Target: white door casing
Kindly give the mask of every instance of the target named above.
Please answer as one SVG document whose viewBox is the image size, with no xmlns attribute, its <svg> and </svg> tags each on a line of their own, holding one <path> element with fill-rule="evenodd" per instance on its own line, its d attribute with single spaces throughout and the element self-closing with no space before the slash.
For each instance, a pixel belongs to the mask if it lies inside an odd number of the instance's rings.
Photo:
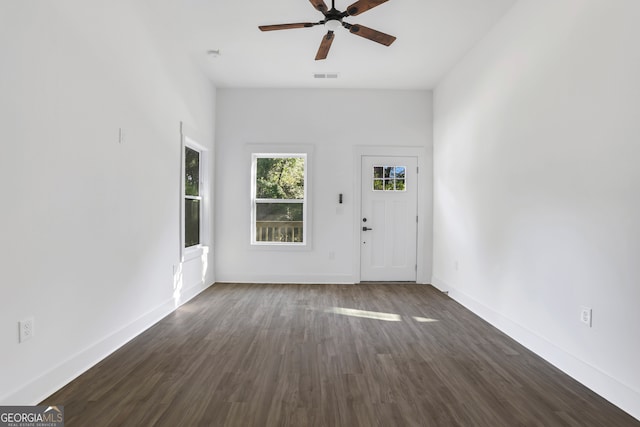
<svg viewBox="0 0 640 427">
<path fill-rule="evenodd" d="M 361 156 L 362 167 L 360 235 L 361 248 L 360 281 L 416 281 L 417 251 L 417 204 L 418 186 L 416 157 L 378 156 Z"/>
</svg>

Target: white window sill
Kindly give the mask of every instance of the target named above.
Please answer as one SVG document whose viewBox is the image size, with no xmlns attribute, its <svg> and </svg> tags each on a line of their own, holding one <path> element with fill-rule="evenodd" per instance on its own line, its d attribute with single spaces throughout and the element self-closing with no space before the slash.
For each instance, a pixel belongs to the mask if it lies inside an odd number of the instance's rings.
<svg viewBox="0 0 640 427">
<path fill-rule="evenodd" d="M 209 247 L 207 246 L 198 245 L 193 247 L 185 248 L 183 252 L 183 262 L 190 261 L 199 258 L 201 258 L 206 255 L 209 251 Z"/>
</svg>

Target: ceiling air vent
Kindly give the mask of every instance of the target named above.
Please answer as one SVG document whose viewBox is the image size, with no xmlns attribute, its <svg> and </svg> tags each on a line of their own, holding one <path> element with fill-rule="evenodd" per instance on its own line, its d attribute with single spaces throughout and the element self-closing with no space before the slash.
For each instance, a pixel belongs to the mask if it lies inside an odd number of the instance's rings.
<svg viewBox="0 0 640 427">
<path fill-rule="evenodd" d="M 325 73 L 314 73 L 314 78 L 317 79 L 337 79 L 339 75 L 338 73 L 334 72 L 329 72 Z"/>
</svg>

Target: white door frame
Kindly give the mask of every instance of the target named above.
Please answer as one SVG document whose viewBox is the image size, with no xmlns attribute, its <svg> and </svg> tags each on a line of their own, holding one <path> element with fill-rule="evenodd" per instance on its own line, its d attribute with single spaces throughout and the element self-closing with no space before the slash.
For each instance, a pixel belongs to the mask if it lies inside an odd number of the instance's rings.
<svg viewBox="0 0 640 427">
<path fill-rule="evenodd" d="M 426 245 L 427 238 L 431 243 L 432 227 L 432 214 L 427 207 L 432 205 L 427 203 L 432 198 L 431 194 L 432 170 L 427 165 L 428 158 L 426 147 L 398 146 L 355 146 L 354 151 L 354 169 L 355 173 L 354 202 L 354 254 L 353 275 L 355 283 L 359 283 L 361 279 L 361 230 L 362 208 L 362 156 L 392 156 L 417 157 L 419 172 L 417 176 L 419 187 L 417 205 L 418 216 L 417 237 L 417 270 L 416 283 L 429 283 L 431 274 L 431 247 Z"/>
</svg>

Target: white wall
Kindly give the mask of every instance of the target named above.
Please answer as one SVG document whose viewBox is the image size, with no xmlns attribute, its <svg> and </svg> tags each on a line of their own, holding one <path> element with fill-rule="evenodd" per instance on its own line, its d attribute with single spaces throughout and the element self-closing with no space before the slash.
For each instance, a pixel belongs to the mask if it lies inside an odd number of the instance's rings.
<svg viewBox="0 0 640 427">
<path fill-rule="evenodd" d="M 640 3 L 635 0 L 520 0 L 493 31 L 436 87 L 434 106 L 434 284 L 451 291 L 451 295 L 629 413 L 640 418 L 640 370 L 637 363 L 640 350 L 640 284 L 640 167 L 640 78 Z M 593 307 L 593 328 L 587 327 L 579 321 L 581 306 Z"/>
<path fill-rule="evenodd" d="M 0 193 L 3 199 L 0 215 L 0 267 L 0 404 L 35 404 L 177 306 L 214 281 L 211 267 L 202 282 L 201 259 L 186 266 L 181 295 L 174 295 L 173 265 L 179 266 L 180 152 L 180 121 L 189 125 L 213 154 L 214 88 L 184 57 L 171 50 L 139 16 L 145 16 L 128 1 L 88 2 L 80 0 L 63 0 L 52 2 L 3 2 L 0 6 L 0 117 L 3 147 L 0 156 Z M 18 321 L 31 315 L 35 320 L 35 337 L 18 345 Z M 124 143 L 118 143 L 119 127 L 125 129 Z"/>
<path fill-rule="evenodd" d="M 318 90 L 281 90 L 217 89 L 216 161 L 216 276 L 218 281 L 265 282 L 352 283 L 357 280 L 358 246 L 354 236 L 355 227 L 359 226 L 359 202 L 356 198 L 356 152 L 359 146 L 419 147 L 424 152 L 423 159 L 425 163 L 423 193 L 423 218 L 427 226 L 423 237 L 420 281 L 427 281 L 431 278 L 432 122 L 432 94 L 426 91 Z M 312 249 L 305 251 L 271 251 L 250 246 L 250 150 L 247 143 L 266 147 L 270 144 L 307 144 L 313 148 L 311 185 L 312 209 Z M 344 193 L 344 205 L 338 205 L 338 193 Z"/>
</svg>

